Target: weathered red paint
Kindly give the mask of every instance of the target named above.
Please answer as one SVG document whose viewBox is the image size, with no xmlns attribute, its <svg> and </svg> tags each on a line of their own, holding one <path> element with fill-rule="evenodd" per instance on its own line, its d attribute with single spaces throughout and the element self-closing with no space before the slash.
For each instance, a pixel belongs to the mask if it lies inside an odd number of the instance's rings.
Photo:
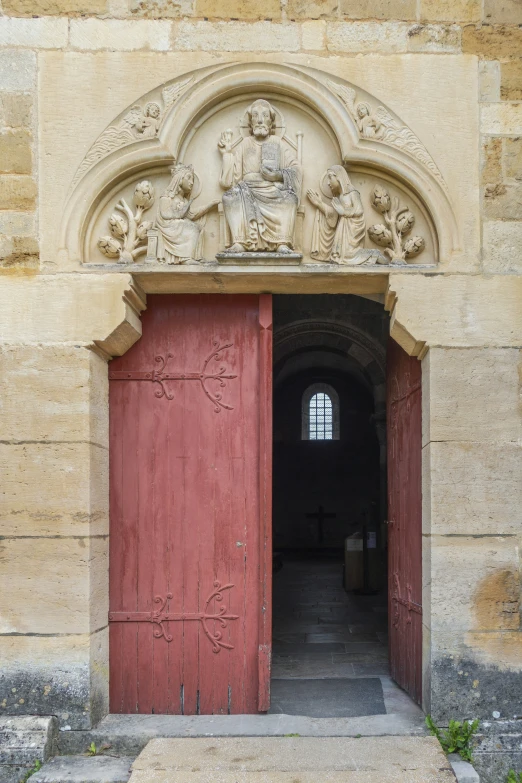
<svg viewBox="0 0 522 783">
<path fill-rule="evenodd" d="M 110 708 L 112 712 L 172 714 L 254 713 L 269 706 L 271 545 L 271 297 L 265 296 L 170 295 L 150 297 L 143 319 L 143 337 L 123 356 L 110 364 Z"/>
<path fill-rule="evenodd" d="M 262 577 L 261 582 L 261 608 L 259 616 L 259 642 L 258 675 L 259 679 L 258 708 L 260 712 L 267 711 L 270 706 L 271 640 L 272 628 L 272 396 L 273 365 L 272 356 L 272 295 L 261 295 L 259 314 L 260 336 L 260 421 L 259 438 L 262 445 L 259 474 L 260 508 L 259 522 L 260 528 L 260 549 L 259 554 Z"/>
<path fill-rule="evenodd" d="M 387 358 L 387 436 L 388 470 L 389 624 L 391 674 L 398 684 L 407 691 L 417 703 L 421 703 L 422 695 L 422 497 L 421 474 L 422 443 L 421 394 L 421 362 L 410 356 L 390 337 Z"/>
</svg>

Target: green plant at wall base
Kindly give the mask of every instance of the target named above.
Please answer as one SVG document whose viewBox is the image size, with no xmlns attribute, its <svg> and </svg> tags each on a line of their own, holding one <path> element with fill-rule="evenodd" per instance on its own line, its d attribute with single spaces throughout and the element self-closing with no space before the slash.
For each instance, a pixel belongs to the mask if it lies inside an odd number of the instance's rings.
<svg viewBox="0 0 522 783">
<path fill-rule="evenodd" d="M 517 773 L 513 770 L 509 770 L 508 776 L 506 780 L 506 783 L 522 783 L 522 772 Z"/>
<path fill-rule="evenodd" d="M 21 778 L 20 783 L 26 783 L 31 776 L 35 773 L 41 769 L 42 765 L 40 761 L 36 760 L 33 765 L 25 774 L 23 778 Z"/>
<path fill-rule="evenodd" d="M 448 728 L 443 730 L 436 726 L 431 716 L 427 714 L 426 719 L 426 724 L 431 733 L 438 739 L 445 753 L 456 753 L 460 755 L 462 759 L 470 763 L 473 761 L 470 743 L 473 736 L 477 730 L 479 725 L 479 720 L 461 722 L 453 720 L 449 721 Z"/>
</svg>

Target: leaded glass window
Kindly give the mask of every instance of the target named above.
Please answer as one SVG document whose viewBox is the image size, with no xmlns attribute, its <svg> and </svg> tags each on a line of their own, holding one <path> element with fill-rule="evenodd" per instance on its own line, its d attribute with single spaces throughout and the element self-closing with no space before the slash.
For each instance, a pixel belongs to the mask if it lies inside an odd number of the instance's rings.
<svg viewBox="0 0 522 783">
<path fill-rule="evenodd" d="M 339 440 L 339 398 L 334 388 L 327 384 L 317 383 L 309 387 L 304 393 L 302 403 L 302 440 L 319 440 Z"/>
<path fill-rule="evenodd" d="M 328 394 L 319 391 L 310 398 L 309 407 L 309 440 L 333 440 L 332 401 Z"/>
</svg>

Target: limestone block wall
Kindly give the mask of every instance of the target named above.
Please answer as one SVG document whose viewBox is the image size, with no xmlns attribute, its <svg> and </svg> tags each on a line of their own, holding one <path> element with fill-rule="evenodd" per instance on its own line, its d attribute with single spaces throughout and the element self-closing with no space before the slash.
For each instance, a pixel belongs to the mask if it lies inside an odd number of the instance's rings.
<svg viewBox="0 0 522 783">
<path fill-rule="evenodd" d="M 107 359 L 126 350 L 140 335 L 139 311 L 146 305 L 142 289 L 158 290 L 158 281 L 132 280 L 129 274 L 64 266 L 54 238 L 74 169 L 103 128 L 140 95 L 182 72 L 215 62 L 294 61 L 349 78 L 360 66 L 383 101 L 394 106 L 393 83 L 410 118 L 421 124 L 428 150 L 440 144 L 436 131 L 442 115 L 429 117 L 429 99 L 419 119 L 410 74 L 429 74 L 441 64 L 449 76 L 473 69 L 479 89 L 454 93 L 479 125 L 479 133 L 454 121 L 445 125 L 448 151 L 438 147 L 437 164 L 447 167 L 453 142 L 467 132 L 469 157 L 458 176 L 480 184 L 480 193 L 467 204 L 469 223 L 462 227 L 463 242 L 474 249 L 441 273 L 414 270 L 306 283 L 306 291 L 387 293 L 393 335 L 409 352 L 422 357 L 424 386 L 423 432 L 425 685 L 426 705 L 441 722 L 451 717 L 513 718 L 522 681 L 522 634 L 520 628 L 520 539 L 518 366 L 522 335 L 522 4 L 515 0 L 88 0 L 3 0 L 0 21 L 0 319 L 1 365 L 0 440 L 1 464 L 0 709 L 12 713 L 56 713 L 62 726 L 87 727 L 107 710 Z M 224 272 L 217 280 L 183 280 L 184 290 L 304 290 L 296 280 L 231 281 Z M 69 118 L 62 84 L 73 85 L 76 73 L 90 99 L 84 115 L 77 95 Z M 445 121 L 454 109 L 448 101 Z"/>
</svg>

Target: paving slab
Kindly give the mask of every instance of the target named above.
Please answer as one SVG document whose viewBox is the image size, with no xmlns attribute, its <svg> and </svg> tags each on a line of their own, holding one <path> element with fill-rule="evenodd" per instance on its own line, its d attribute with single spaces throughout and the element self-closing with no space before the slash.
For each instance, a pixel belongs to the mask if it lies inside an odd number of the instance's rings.
<svg viewBox="0 0 522 783">
<path fill-rule="evenodd" d="M 91 757 L 79 756 L 63 756 L 54 758 L 43 766 L 40 771 L 31 776 L 31 783 L 127 783 L 130 777 L 133 757 L 125 757 L 95 756 Z"/>
<path fill-rule="evenodd" d="M 315 738 L 295 737 L 274 738 L 257 738 L 161 739 L 152 740 L 133 764 L 130 783 L 237 783 L 317 783 L 320 777 L 321 783 L 402 783 L 455 783 L 455 777 L 450 765 L 437 740 L 432 737 Z"/>
<path fill-rule="evenodd" d="M 379 678 L 368 678 L 354 679 L 330 679 L 332 680 L 314 679 L 291 680 L 285 679 L 273 679 L 271 683 L 271 706 L 269 712 L 275 714 L 303 715 L 306 711 L 309 717 L 323 718 L 367 716 L 386 713 L 382 684 Z"/>
</svg>

